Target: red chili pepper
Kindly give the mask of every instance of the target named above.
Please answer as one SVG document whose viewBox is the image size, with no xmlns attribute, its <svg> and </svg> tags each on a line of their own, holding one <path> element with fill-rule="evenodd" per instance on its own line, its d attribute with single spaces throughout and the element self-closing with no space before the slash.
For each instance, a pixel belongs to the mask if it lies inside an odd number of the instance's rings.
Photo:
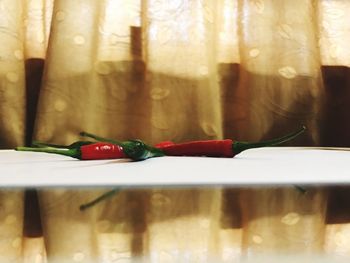
<svg viewBox="0 0 350 263">
<path fill-rule="evenodd" d="M 74 148 L 67 146 L 71 148 L 64 149 L 62 146 L 54 147 L 17 147 L 16 150 L 19 151 L 28 151 L 39 152 L 54 153 L 68 156 L 82 160 L 93 160 L 112 159 L 127 158 L 123 151 L 122 147 L 111 143 L 97 142 L 98 143 L 93 143 L 85 145 L 78 146 Z"/>
<path fill-rule="evenodd" d="M 184 143 L 176 144 L 170 141 L 166 141 L 159 143 L 154 147 L 149 146 L 138 140 L 133 140 L 121 142 L 87 133 L 81 133 L 82 135 L 93 138 L 102 142 L 93 143 L 88 141 L 79 141 L 67 146 L 55 145 L 36 142 L 36 145 L 46 147 L 17 147 L 16 150 L 21 151 L 31 151 L 53 153 L 60 154 L 84 160 L 112 159 L 123 158 L 130 158 L 134 160 L 143 160 L 148 158 L 162 156 L 166 155 L 171 156 L 198 156 L 221 157 L 232 157 L 245 150 L 253 148 L 278 145 L 294 138 L 306 130 L 305 126 L 297 131 L 276 139 L 262 142 L 243 142 L 233 141 L 229 139 L 223 140 L 192 141 Z"/>
<path fill-rule="evenodd" d="M 91 144 L 89 145 L 85 145 L 80 147 L 80 155 L 81 153 L 80 159 L 83 160 L 88 160 L 109 159 L 113 159 L 126 158 L 126 156 L 120 146 L 110 143 L 104 143 L 100 142 L 98 143 Z"/>
<path fill-rule="evenodd" d="M 176 144 L 175 143 L 171 141 L 164 141 L 159 143 L 158 143 L 154 145 L 154 147 L 162 149 L 161 148 L 168 146 Z"/>
<path fill-rule="evenodd" d="M 169 145 L 160 145 L 159 147 L 166 155 L 173 156 L 197 156 L 220 157 L 233 157 L 234 155 L 232 148 L 233 141 L 229 139 L 224 140 L 219 140 L 197 141 L 193 141 L 184 143 Z"/>
<path fill-rule="evenodd" d="M 259 142 L 243 142 L 233 141 L 229 139 L 223 140 L 217 140 L 195 141 L 188 142 L 176 144 L 170 144 L 162 143 L 158 144 L 158 148 L 162 150 L 166 155 L 171 156 L 198 156 L 221 157 L 232 157 L 241 152 L 248 149 L 262 147 L 278 145 L 293 139 L 302 133 L 307 129 L 303 126 L 302 128 L 294 132 L 279 138 L 267 141 Z"/>
<path fill-rule="evenodd" d="M 122 147 L 124 152 L 127 157 L 135 161 L 141 161 L 149 158 L 158 157 L 164 156 L 164 153 L 158 148 L 150 146 L 146 144 L 142 141 L 137 139 L 138 140 L 134 140 L 120 141 L 108 138 L 101 137 L 87 132 L 81 132 L 80 135 L 86 137 L 92 138 L 97 141 L 113 143 L 113 144 L 118 145 Z"/>
<path fill-rule="evenodd" d="M 232 157 L 241 152 L 248 149 L 262 147 L 278 145 L 293 139 L 305 131 L 307 129 L 303 126 L 301 129 L 282 137 L 276 139 L 260 142 L 245 142 L 233 141 L 229 139 L 223 140 L 192 141 L 178 144 L 168 141 L 162 142 L 157 144 L 156 147 L 151 147 L 139 140 L 133 140 L 122 142 L 113 139 L 105 138 L 85 132 L 81 132 L 79 135 L 92 138 L 98 141 L 103 141 L 112 143 L 122 147 L 127 157 L 138 161 L 153 157 L 157 157 L 166 155 L 171 156 L 198 156 L 221 157 Z"/>
<path fill-rule="evenodd" d="M 161 142 L 155 145 L 155 147 L 162 151 L 165 155 L 186 156 L 201 156 L 224 157 L 232 157 L 241 152 L 248 149 L 260 147 L 271 146 L 277 145 L 293 139 L 302 133 L 307 129 L 303 126 L 302 128 L 297 131 L 276 139 L 271 140 L 262 142 L 250 143 L 252 142 L 241 142 L 235 141 L 234 143 L 231 139 L 221 140 L 193 141 L 185 143 L 175 144 L 169 141 Z M 80 206 L 80 210 L 84 210 L 114 195 L 120 190 L 118 189 L 114 189 L 95 199 L 87 203 Z M 95 139 L 102 140 L 107 140 L 112 141 L 111 139 L 103 138 L 87 133 L 81 133 L 85 136 L 91 137 Z M 301 186 L 296 186 L 297 189 L 303 193 L 306 191 Z M 115 142 L 120 144 L 120 142 L 116 141 Z"/>
</svg>

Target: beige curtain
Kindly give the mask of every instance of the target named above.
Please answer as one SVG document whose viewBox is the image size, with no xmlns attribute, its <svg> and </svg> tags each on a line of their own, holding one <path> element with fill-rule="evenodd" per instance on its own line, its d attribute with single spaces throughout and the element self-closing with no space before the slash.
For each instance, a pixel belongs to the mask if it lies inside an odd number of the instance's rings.
<svg viewBox="0 0 350 263">
<path fill-rule="evenodd" d="M 118 139 L 139 138 L 151 144 L 164 140 L 182 141 L 198 139 L 233 138 L 243 140 L 258 140 L 282 134 L 305 124 L 308 128 L 308 134 L 295 141 L 294 145 L 348 146 L 350 142 L 349 108 L 350 52 L 348 46 L 350 39 L 348 15 L 350 11 L 350 2 L 346 0 L 329 1 L 279 0 L 0 0 L 0 147 L 7 148 L 30 143 L 32 139 L 67 144 L 79 139 L 78 133 L 83 130 Z M 95 197 L 107 189 L 39 189 L 39 207 L 36 207 L 36 192 L 19 190 L 2 190 L 0 194 L 0 262 L 6 262 L 112 262 L 133 262 L 137 259 L 143 262 L 237 262 L 277 254 L 291 254 L 350 257 L 350 222 L 347 188 L 311 188 L 305 195 L 290 187 L 276 188 L 224 189 L 220 188 L 162 189 L 130 189 L 82 214 L 76 206 Z"/>
</svg>

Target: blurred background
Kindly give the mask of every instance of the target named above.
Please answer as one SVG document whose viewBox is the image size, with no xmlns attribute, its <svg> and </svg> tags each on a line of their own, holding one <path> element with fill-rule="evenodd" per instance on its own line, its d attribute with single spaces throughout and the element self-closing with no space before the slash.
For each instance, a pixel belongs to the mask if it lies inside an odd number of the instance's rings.
<svg viewBox="0 0 350 263">
<path fill-rule="evenodd" d="M 214 139 L 259 140 L 272 138 L 289 132 L 303 125 L 308 127 L 307 133 L 289 144 L 295 146 L 337 146 L 346 147 L 350 145 L 350 48 L 350 22 L 347 15 L 350 11 L 350 2 L 346 0 L 280 0 L 75 0 L 0 0 L 0 148 L 9 149 L 22 145 L 30 145 L 33 139 L 66 145 L 80 139 L 78 133 L 83 130 L 117 139 L 140 138 L 151 144 L 164 140 L 178 142 L 197 139 Z M 212 253 L 226 262 L 238 260 L 243 256 L 267 251 L 327 253 L 345 256 L 350 256 L 348 188 L 338 187 L 325 189 L 315 188 L 302 197 L 292 188 L 186 190 L 150 189 L 142 191 L 128 191 L 112 204 L 119 209 L 126 206 L 123 218 L 109 217 L 107 210 L 83 217 L 65 205 L 68 197 L 88 199 L 99 192 L 39 191 L 39 205 L 36 191 L 3 192 L 1 201 L 5 223 L 1 226 L 8 235 L 1 251 L 6 251 L 11 259 L 22 260 L 22 254 L 30 262 L 46 261 L 44 242 L 49 255 L 64 256 L 78 262 L 99 257 L 103 262 L 128 261 L 135 252 L 154 262 L 185 262 L 187 250 L 197 251 L 198 258 L 187 262 L 204 262 Z M 11 193 L 18 205 L 10 206 L 6 203 Z M 52 202 L 51 212 L 46 213 L 46 202 Z M 13 232 L 5 222 L 18 224 Z M 151 258 L 158 251 L 163 259 Z M 60 246 L 63 237 L 67 237 L 66 245 Z M 76 239 L 70 239 L 74 228 Z M 129 218 L 138 218 L 134 224 Z"/>
</svg>

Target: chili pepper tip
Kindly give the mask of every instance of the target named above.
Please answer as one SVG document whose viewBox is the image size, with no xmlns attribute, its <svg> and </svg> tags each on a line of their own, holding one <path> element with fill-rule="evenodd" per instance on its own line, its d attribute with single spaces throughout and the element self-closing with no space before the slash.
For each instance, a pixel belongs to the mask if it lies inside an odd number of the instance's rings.
<svg viewBox="0 0 350 263">
<path fill-rule="evenodd" d="M 266 141 L 258 142 L 240 142 L 238 141 L 234 142 L 232 148 L 234 153 L 237 154 L 245 150 L 255 148 L 271 146 L 279 145 L 295 138 L 301 134 L 306 130 L 306 126 L 303 125 L 301 128 L 291 133 L 286 135 L 279 138 Z"/>
</svg>

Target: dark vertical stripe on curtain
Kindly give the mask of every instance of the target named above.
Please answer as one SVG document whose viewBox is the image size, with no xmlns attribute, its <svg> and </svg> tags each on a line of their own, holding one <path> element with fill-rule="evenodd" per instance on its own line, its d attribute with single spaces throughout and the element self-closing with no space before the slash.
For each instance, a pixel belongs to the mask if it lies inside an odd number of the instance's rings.
<svg viewBox="0 0 350 263">
<path fill-rule="evenodd" d="M 26 89 L 26 126 L 25 143 L 27 146 L 31 145 L 36 114 L 37 106 L 40 90 L 43 73 L 44 65 L 44 59 L 36 59 L 34 58 L 26 60 L 25 65 Z"/>
<path fill-rule="evenodd" d="M 44 59 L 37 59 L 33 58 L 25 61 L 26 95 L 26 124 L 25 143 L 27 146 L 31 145 L 36 114 L 37 105 L 40 92 L 41 83 L 43 74 L 44 64 Z M 28 189 L 25 193 L 24 218 L 23 233 L 25 237 L 38 237 L 42 236 L 42 228 L 41 224 L 39 206 L 38 202 L 37 191 L 33 189 Z"/>
</svg>

